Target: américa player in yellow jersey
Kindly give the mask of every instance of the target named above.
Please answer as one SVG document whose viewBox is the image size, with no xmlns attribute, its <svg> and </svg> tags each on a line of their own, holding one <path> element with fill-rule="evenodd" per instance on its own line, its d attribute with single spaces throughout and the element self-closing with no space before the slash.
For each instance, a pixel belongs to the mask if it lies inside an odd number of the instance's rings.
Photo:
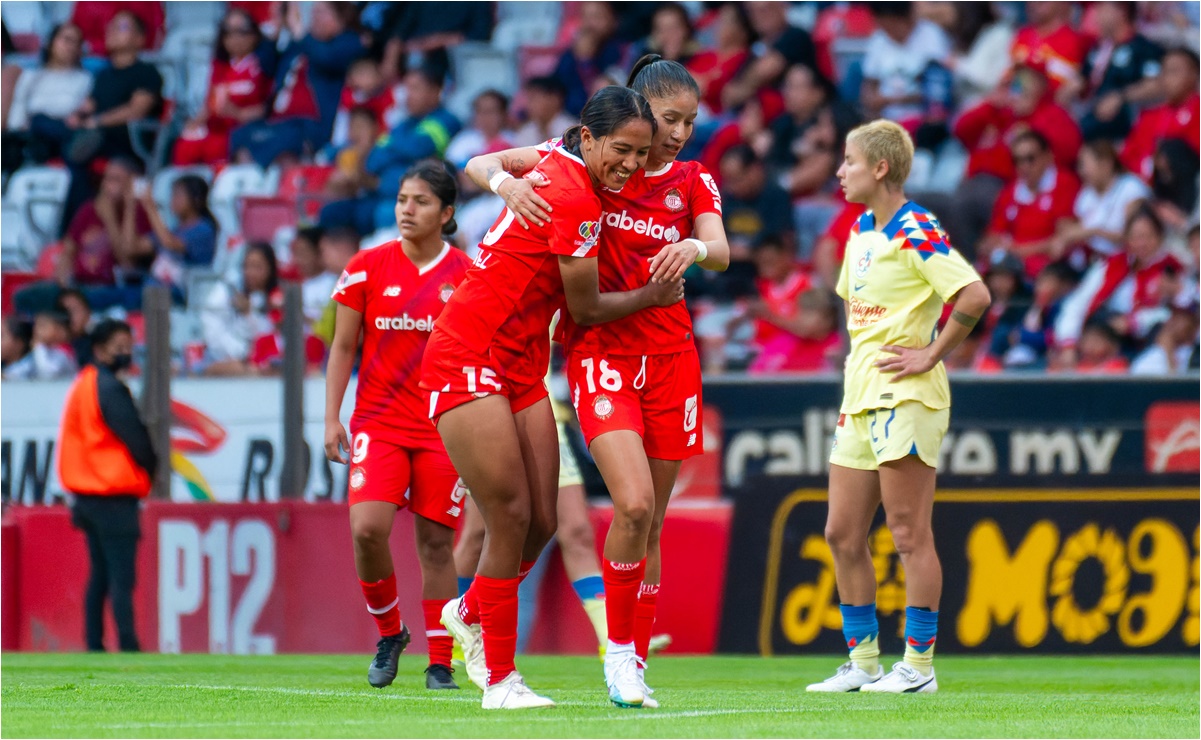
<svg viewBox="0 0 1201 740">
<path fill-rule="evenodd" d="M 966 338 L 990 304 L 990 295 L 980 276 L 951 245 L 934 215 L 907 199 L 903 190 L 915 150 L 907 131 L 892 121 L 876 120 L 853 130 L 847 137 L 845 159 L 837 173 L 848 200 L 869 208 L 852 228 L 836 291 L 845 301 L 851 349 L 846 366 L 843 402 L 830 458 L 829 507 L 825 535 L 832 552 L 849 659 L 826 681 L 808 686 L 809 691 L 844 692 L 926 693 L 938 690 L 932 665 L 942 576 L 931 527 L 937 461 L 950 414 L 950 392 L 942 359 Z M 876 579 L 867 537 L 876 511 L 881 505 L 906 573 L 905 657 L 887 675 L 880 667 L 875 599 Z M 945 304 L 953 304 L 953 312 L 940 333 L 936 327 Z"/>
</svg>

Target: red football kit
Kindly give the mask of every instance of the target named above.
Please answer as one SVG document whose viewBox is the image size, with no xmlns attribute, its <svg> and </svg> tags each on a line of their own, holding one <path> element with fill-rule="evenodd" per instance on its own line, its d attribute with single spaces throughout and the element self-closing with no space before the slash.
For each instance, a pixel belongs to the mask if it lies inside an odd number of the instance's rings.
<svg viewBox="0 0 1201 740">
<path fill-rule="evenodd" d="M 445 244 L 439 256 L 420 270 L 409 260 L 398 240 L 357 254 L 350 262 L 336 285 L 332 299 L 362 314 L 364 340 L 354 412 L 351 421 L 351 463 L 348 499 L 351 505 L 361 501 L 378 500 L 411 507 L 415 513 L 453 528 L 458 520 L 464 492 L 434 425 L 429 420 L 419 382 L 422 358 L 435 322 L 467 272 L 471 261 L 462 251 Z"/>
<path fill-rule="evenodd" d="M 1196 152 L 1201 152 L 1201 127 L 1198 122 L 1201 117 L 1201 96 L 1193 94 L 1179 105 L 1165 104 L 1145 110 L 1140 114 L 1122 149 L 1121 161 L 1128 170 L 1150 182 L 1153 171 L 1153 158 L 1156 148 L 1162 140 L 1173 138 L 1182 139 Z"/>
<path fill-rule="evenodd" d="M 580 424 L 587 442 L 610 430 L 632 430 L 642 436 L 648 456 L 660 459 L 681 460 L 703 452 L 701 376 L 689 312 L 682 301 L 667 307 L 649 307 L 619 320 L 586 327 L 575 324 L 565 312 L 561 333 L 567 353 L 567 376 Z M 602 247 L 598 263 L 600 291 L 607 292 L 634 290 L 648 284 L 650 277 L 650 261 L 663 247 L 693 236 L 695 219 L 706 212 L 721 216 L 721 198 L 714 180 L 700 163 L 676 161 L 655 172 L 637 171 L 621 191 L 600 191 L 603 213 Z"/>
<path fill-rule="evenodd" d="M 209 115 L 203 126 L 185 131 L 175 145 L 174 164 L 180 166 L 199 164 L 212 164 L 228 159 L 229 133 L 240 124 L 235 118 L 222 116 L 217 113 L 221 97 L 240 108 L 266 103 L 270 96 L 272 82 L 262 69 L 257 56 L 252 53 L 239 60 L 222 61 L 214 60 L 210 78 L 209 91 L 205 104 Z"/>
<path fill-rule="evenodd" d="M 544 178 L 551 183 L 537 192 L 555 209 L 550 223 L 524 229 L 506 207 L 481 242 L 476 262 L 438 320 L 425 356 L 420 387 L 429 395 L 428 415 L 435 420 L 444 412 L 475 399 L 498 393 L 508 397 L 514 414 L 547 396 L 544 377 L 549 365 L 549 326 L 554 313 L 565 306 L 559 256 L 596 257 L 601 229 L 601 204 L 582 159 L 560 146 L 546 155 L 526 178 Z"/>
</svg>

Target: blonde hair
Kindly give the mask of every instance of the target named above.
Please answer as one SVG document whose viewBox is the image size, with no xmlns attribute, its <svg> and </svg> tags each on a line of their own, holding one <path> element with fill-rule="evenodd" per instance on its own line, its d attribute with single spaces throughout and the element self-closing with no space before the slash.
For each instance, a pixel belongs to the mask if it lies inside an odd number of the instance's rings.
<svg viewBox="0 0 1201 740">
<path fill-rule="evenodd" d="M 903 188 L 910 172 L 914 154 L 914 145 L 910 136 L 905 129 L 893 121 L 882 119 L 878 119 L 854 128 L 847 136 L 847 142 L 855 144 L 863 153 L 869 164 L 873 169 L 878 162 L 882 160 L 888 163 L 888 171 L 883 182 L 890 187 Z"/>
</svg>

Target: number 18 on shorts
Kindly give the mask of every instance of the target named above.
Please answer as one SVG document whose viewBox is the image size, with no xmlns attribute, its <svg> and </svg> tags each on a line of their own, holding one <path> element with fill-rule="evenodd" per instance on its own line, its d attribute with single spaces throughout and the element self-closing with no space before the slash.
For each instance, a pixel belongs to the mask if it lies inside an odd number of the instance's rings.
<svg viewBox="0 0 1201 740">
<path fill-rule="evenodd" d="M 567 375 L 572 398 L 586 442 L 590 445 L 595 438 L 607 432 L 622 430 L 634 431 L 642 437 L 648 458 L 681 460 L 703 453 L 702 406 L 699 359 L 695 351 L 660 355 L 601 355 L 579 352 L 570 353 L 567 362 Z"/>
</svg>

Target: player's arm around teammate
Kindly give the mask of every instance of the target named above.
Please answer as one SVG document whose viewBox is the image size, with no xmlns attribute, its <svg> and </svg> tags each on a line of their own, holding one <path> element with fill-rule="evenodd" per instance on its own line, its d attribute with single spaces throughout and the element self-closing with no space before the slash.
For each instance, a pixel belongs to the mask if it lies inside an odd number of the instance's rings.
<svg viewBox="0 0 1201 740">
<path fill-rule="evenodd" d="M 907 133 L 895 123 L 878 120 L 852 131 L 847 138 L 845 159 L 838 174 L 848 201 L 867 204 L 868 210 L 852 229 L 837 291 L 846 302 L 851 348 L 847 363 L 844 397 L 832 452 L 826 539 L 831 549 L 850 659 L 828 680 L 809 686 L 810 691 L 912 693 L 937 691 L 932 664 L 942 577 L 931 526 L 938 454 L 949 420 L 950 393 L 942 361 L 968 334 L 989 307 L 990 296 L 979 275 L 949 243 L 935 216 L 907 200 L 902 189 L 912 161 L 913 145 Z M 879 667 L 878 626 L 875 603 L 876 579 L 867 539 L 875 512 L 880 505 L 906 573 L 906 655 L 886 676 Z M 940 334 L 936 328 L 944 303 L 953 304 L 952 316 Z"/>
<path fill-rule="evenodd" d="M 451 457 L 470 490 L 484 520 L 486 536 L 476 578 L 453 612 L 444 609 L 443 620 L 463 645 L 468 669 L 485 683 L 484 708 L 528 708 L 554 704 L 530 691 L 513 665 L 517 617 L 517 588 L 522 570 L 533 562 L 554 531 L 558 439 L 543 379 L 549 356 L 548 324 L 561 300 L 590 305 L 601 315 L 621 316 L 643 307 L 678 301 L 678 283 L 650 284 L 633 291 L 601 297 L 576 295 L 581 283 L 563 284 L 560 259 L 593 261 L 599 239 L 601 211 L 597 188 L 618 189 L 645 163 L 655 125 L 642 96 L 612 86 L 596 93 L 582 111 L 582 126 L 570 132 L 563 148 L 539 166 L 538 173 L 552 180 L 551 199 L 561 217 L 545 227 L 523 230 L 507 208 L 482 244 L 482 256 L 438 322 L 424 360 L 422 386 L 430 395 L 430 412 Z M 473 668 L 481 634 L 484 671 Z"/>
<path fill-rule="evenodd" d="M 467 257 L 443 242 L 443 235 L 454 231 L 453 214 L 457 193 L 453 178 L 439 162 L 415 165 L 402 180 L 395 210 L 402 239 L 355 257 L 335 290 L 336 324 L 327 367 L 325 453 L 330 461 L 354 464 L 349 475 L 349 510 L 355 566 L 371 614 L 375 617 L 381 636 L 368 676 L 372 686 L 383 687 L 395 679 L 398 656 L 409 641 L 409 631 L 401 620 L 389 539 L 397 510 L 407 505 L 413 510 L 430 660 L 427 688 L 457 688 L 450 676 L 451 640 L 439 623 L 441 607 L 456 594 L 452 547 L 462 494 L 457 475 L 429 420 L 417 384 L 421 356 L 435 315 L 466 271 Z M 361 334 L 365 336 L 363 361 L 350 440 L 338 416 Z"/>
</svg>

